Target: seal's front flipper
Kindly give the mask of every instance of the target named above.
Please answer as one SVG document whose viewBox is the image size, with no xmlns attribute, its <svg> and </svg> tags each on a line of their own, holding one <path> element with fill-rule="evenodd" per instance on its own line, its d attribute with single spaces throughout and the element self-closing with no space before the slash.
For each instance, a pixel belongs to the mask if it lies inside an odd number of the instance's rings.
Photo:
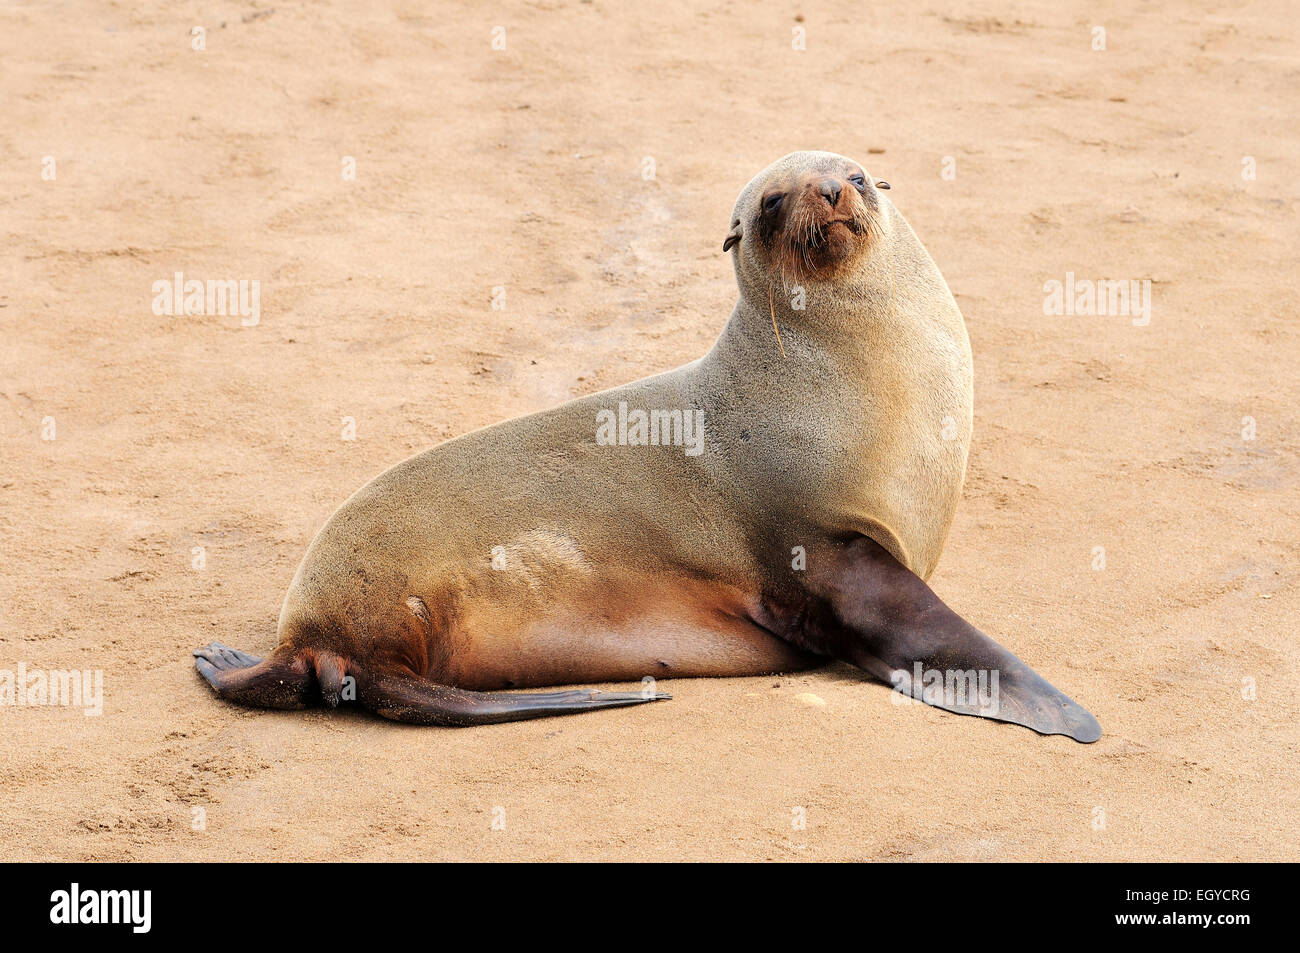
<svg viewBox="0 0 1300 953">
<path fill-rule="evenodd" d="M 384 676 L 372 682 L 359 679 L 358 691 L 361 704 L 385 718 L 414 724 L 448 726 L 470 726 L 571 714 L 669 699 L 671 695 L 646 692 L 603 692 L 592 690 L 580 690 L 545 693 L 498 693 L 469 691 L 435 684 L 421 679 L 403 676 Z"/>
<path fill-rule="evenodd" d="M 307 707 L 312 695 L 319 696 L 307 665 L 280 649 L 265 660 L 215 642 L 205 647 L 194 650 L 195 667 L 219 696 L 228 700 L 259 707 L 282 709 L 299 709 Z"/>
<path fill-rule="evenodd" d="M 1063 734 L 1083 743 L 1093 743 L 1101 737 L 1100 725 L 1090 713 L 1050 684 L 1017 657 L 956 615 L 922 581 L 871 539 L 858 536 L 838 554 L 830 571 L 817 573 L 817 580 L 829 601 L 834 620 L 826 624 L 830 637 L 827 650 L 888 682 L 912 698 L 949 711 L 1020 724 L 1043 734 Z"/>
<path fill-rule="evenodd" d="M 889 679 L 896 690 L 912 698 L 944 710 L 1023 725 L 1043 735 L 1062 734 L 1082 743 L 1093 743 L 1101 737 L 1101 728 L 1094 716 L 1023 663 L 1020 659 L 972 627 L 969 634 L 920 646 L 908 642 L 880 649 L 881 661 L 890 667 Z"/>
</svg>

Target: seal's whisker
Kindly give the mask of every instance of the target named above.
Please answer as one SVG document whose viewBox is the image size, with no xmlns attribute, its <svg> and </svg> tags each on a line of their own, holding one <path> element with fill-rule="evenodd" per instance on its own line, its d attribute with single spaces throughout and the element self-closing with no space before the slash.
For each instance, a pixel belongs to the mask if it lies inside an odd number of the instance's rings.
<svg viewBox="0 0 1300 953">
<path fill-rule="evenodd" d="M 773 292 L 772 284 L 769 284 L 769 305 L 772 323 L 777 339 L 779 348 L 783 359 L 787 358 L 786 357 L 780 335 L 779 328 L 777 324 L 774 307 Z"/>
</svg>

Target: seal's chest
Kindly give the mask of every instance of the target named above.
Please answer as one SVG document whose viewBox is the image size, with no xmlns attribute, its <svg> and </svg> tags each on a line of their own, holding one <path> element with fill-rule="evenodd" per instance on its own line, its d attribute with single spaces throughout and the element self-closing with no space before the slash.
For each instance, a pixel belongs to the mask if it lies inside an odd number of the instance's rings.
<svg viewBox="0 0 1300 953">
<path fill-rule="evenodd" d="M 817 461 L 816 482 L 826 496 L 830 518 L 835 525 L 867 534 L 892 551 L 918 575 L 926 576 L 936 563 L 953 518 L 963 484 L 971 432 L 970 365 L 963 365 L 960 354 L 929 352 L 934 361 L 928 368 L 914 365 L 905 373 L 886 366 L 855 397 L 823 408 L 828 442 L 819 453 L 806 456 Z"/>
</svg>

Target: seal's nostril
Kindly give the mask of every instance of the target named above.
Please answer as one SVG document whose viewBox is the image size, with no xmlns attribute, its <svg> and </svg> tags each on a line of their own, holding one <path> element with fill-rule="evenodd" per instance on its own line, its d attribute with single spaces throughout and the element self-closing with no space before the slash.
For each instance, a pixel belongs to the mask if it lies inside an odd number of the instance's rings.
<svg viewBox="0 0 1300 953">
<path fill-rule="evenodd" d="M 841 186 L 837 181 L 828 179 L 821 184 L 820 192 L 833 209 L 836 206 L 841 193 Z"/>
</svg>

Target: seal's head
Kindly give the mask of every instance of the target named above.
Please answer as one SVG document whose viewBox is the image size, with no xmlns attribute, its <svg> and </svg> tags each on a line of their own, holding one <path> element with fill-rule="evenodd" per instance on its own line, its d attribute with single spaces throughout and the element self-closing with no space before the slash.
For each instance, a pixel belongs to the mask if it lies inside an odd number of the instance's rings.
<svg viewBox="0 0 1300 953">
<path fill-rule="evenodd" d="M 838 154 L 823 152 L 796 152 L 785 156 L 757 175 L 742 192 L 733 211 L 731 227 L 722 247 L 725 252 L 737 247 L 736 267 L 742 283 L 758 287 L 833 280 L 854 267 L 881 235 L 883 199 L 878 190 L 890 188 L 886 182 L 873 181 L 861 164 Z"/>
</svg>

